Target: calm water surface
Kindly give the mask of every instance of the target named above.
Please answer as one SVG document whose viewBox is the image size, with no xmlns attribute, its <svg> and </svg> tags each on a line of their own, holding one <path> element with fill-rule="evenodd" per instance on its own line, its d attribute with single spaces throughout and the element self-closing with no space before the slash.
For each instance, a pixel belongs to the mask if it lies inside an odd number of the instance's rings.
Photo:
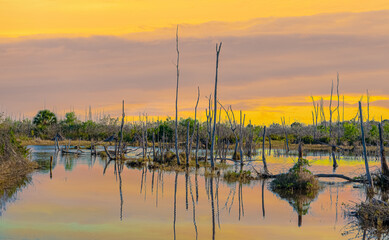
<svg viewBox="0 0 389 240">
<path fill-rule="evenodd" d="M 211 179 L 204 176 L 204 170 L 179 173 L 130 168 L 124 165 L 120 175 L 113 161 L 104 171 L 106 160 L 86 154 L 80 157 L 62 156 L 55 156 L 51 179 L 49 170 L 40 170 L 32 174 L 30 183 L 19 191 L 14 198 L 3 204 L 0 220 L 0 239 L 213 239 L 351 239 L 353 235 L 343 235 L 347 227 L 348 219 L 344 217 L 344 204 L 366 200 L 364 190 L 360 185 L 327 179 L 323 189 L 311 200 L 285 200 L 269 190 L 269 181 L 255 181 L 248 184 L 227 184 L 222 177 Z M 361 159 L 344 158 L 339 161 L 338 173 L 354 176 L 364 172 L 364 166 Z M 332 163 L 327 155 L 310 154 L 307 158 L 313 162 L 310 170 L 316 173 L 332 173 Z M 268 165 L 271 172 L 276 173 L 285 171 L 295 162 L 295 157 L 268 156 Z M 50 146 L 31 146 L 31 160 L 47 164 L 54 149 Z M 372 169 L 378 168 L 379 164 L 373 158 L 370 164 Z M 249 164 L 260 170 L 261 161 Z"/>
</svg>

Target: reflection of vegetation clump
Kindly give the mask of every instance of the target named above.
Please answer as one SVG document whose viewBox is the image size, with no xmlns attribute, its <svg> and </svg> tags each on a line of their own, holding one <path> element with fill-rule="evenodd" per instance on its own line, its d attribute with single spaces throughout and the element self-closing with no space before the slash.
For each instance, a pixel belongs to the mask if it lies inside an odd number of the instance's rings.
<svg viewBox="0 0 389 240">
<path fill-rule="evenodd" d="M 348 227 L 344 233 L 346 235 L 353 233 L 358 235 L 364 232 L 368 238 L 368 239 L 380 236 L 379 240 L 388 236 L 389 236 L 389 203 L 385 202 L 374 199 L 370 201 L 360 203 L 353 206 L 347 205 L 346 208 L 346 214 L 351 220 Z"/>
<path fill-rule="evenodd" d="M 274 190 L 274 192 L 282 199 L 286 199 L 289 203 L 298 214 L 299 215 L 306 215 L 308 212 L 311 203 L 317 196 L 319 192 L 319 189 L 315 189 L 308 192 L 300 192 L 302 191 L 291 192 L 287 190 L 279 189 Z"/>
<path fill-rule="evenodd" d="M 307 168 L 309 164 L 308 160 L 304 159 L 300 159 L 289 171 L 290 172 L 277 175 L 275 179 L 271 183 L 271 187 L 273 191 L 278 190 L 288 191 L 292 193 L 296 192 L 304 194 L 310 193 L 319 189 L 319 185 L 318 181 L 314 176 Z"/>
<path fill-rule="evenodd" d="M 279 174 L 270 184 L 271 190 L 280 196 L 280 198 L 287 200 L 289 203 L 298 214 L 299 216 L 299 227 L 301 224 L 303 215 L 307 214 L 310 204 L 317 196 L 319 192 L 320 188 L 319 182 L 314 176 L 307 168 L 309 164 L 308 160 L 304 159 L 299 159 L 299 161 L 290 169 L 288 173 Z"/>
<path fill-rule="evenodd" d="M 248 183 L 255 178 L 252 175 L 251 177 L 251 172 L 247 170 L 243 170 L 239 172 L 229 171 L 225 172 L 223 176 L 224 180 L 228 183 L 237 182 Z"/>
</svg>

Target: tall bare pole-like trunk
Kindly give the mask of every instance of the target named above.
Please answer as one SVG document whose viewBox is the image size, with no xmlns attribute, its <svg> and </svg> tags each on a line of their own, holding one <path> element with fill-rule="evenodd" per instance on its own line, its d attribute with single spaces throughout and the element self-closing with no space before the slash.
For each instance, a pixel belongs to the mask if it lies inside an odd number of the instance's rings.
<svg viewBox="0 0 389 240">
<path fill-rule="evenodd" d="M 177 164 L 180 165 L 179 153 L 178 148 L 178 96 L 179 78 L 179 57 L 178 32 L 178 26 L 177 24 L 176 35 L 176 44 L 177 60 L 176 64 L 177 78 L 176 93 L 175 112 L 175 146 L 176 152 Z"/>
<path fill-rule="evenodd" d="M 220 44 L 216 44 L 216 69 L 215 80 L 214 99 L 214 108 L 213 121 L 214 119 L 213 126 L 212 136 L 211 145 L 210 155 L 211 157 L 211 167 L 214 168 L 214 146 L 216 127 L 217 109 L 217 92 L 218 74 L 219 56 L 222 44 L 222 42 L 218 43 Z"/>
<path fill-rule="evenodd" d="M 197 123 L 197 126 L 196 130 L 197 132 L 196 136 L 197 134 L 196 141 L 196 150 L 195 154 L 196 168 L 198 168 L 199 167 L 198 158 L 199 142 L 199 123 Z"/>
<path fill-rule="evenodd" d="M 190 140 L 189 135 L 190 127 L 190 123 L 188 119 L 187 126 L 187 131 L 186 146 L 186 167 L 189 167 L 190 150 L 189 148 L 190 144 L 189 142 Z"/>
<path fill-rule="evenodd" d="M 155 143 L 155 132 L 153 131 L 152 139 L 153 149 L 153 161 L 157 160 L 156 159 Z"/>
<path fill-rule="evenodd" d="M 146 121 L 145 126 L 145 152 L 147 156 L 148 153 L 148 124 L 147 126 L 148 122 L 148 117 L 146 113 L 145 115 L 145 123 Z"/>
<path fill-rule="evenodd" d="M 243 131 L 245 118 L 245 114 L 242 122 L 242 111 L 240 111 L 240 128 L 239 145 L 240 159 L 240 163 L 242 167 L 243 165 L 243 153 L 242 149 L 243 141 Z"/>
<path fill-rule="evenodd" d="M 266 126 L 264 126 L 263 133 L 262 149 L 262 157 L 264 168 L 265 174 L 268 174 L 268 170 L 266 161 L 265 152 L 265 148 L 266 132 Z"/>
<path fill-rule="evenodd" d="M 269 146 L 268 155 L 271 156 L 272 147 L 271 142 L 271 136 L 269 132 L 268 134 Z"/>
<path fill-rule="evenodd" d="M 319 103 L 316 104 L 315 100 L 314 99 L 312 95 L 311 97 L 314 109 L 314 112 L 312 112 L 313 123 L 314 129 L 314 141 L 316 138 L 317 124 L 319 112 Z"/>
<path fill-rule="evenodd" d="M 361 102 L 359 100 L 359 106 L 360 118 L 361 132 L 362 136 L 363 154 L 365 162 L 365 166 L 367 178 L 368 182 L 370 187 L 373 188 L 373 182 L 370 174 L 368 162 L 366 148 L 365 138 L 363 124 L 363 118 Z"/>
<path fill-rule="evenodd" d="M 332 133 L 332 115 L 333 113 L 332 108 L 332 104 L 333 88 L 333 82 L 332 80 L 331 89 L 331 93 L 330 97 L 329 110 L 330 115 L 329 118 L 330 116 L 329 123 L 329 137 L 331 143 Z"/>
<path fill-rule="evenodd" d="M 337 122 L 337 143 L 339 146 L 340 142 L 340 103 L 339 86 L 339 73 L 337 73 L 337 97 L 338 101 L 337 108 L 338 117 Z"/>
<path fill-rule="evenodd" d="M 195 116 L 194 120 L 193 131 L 191 136 L 189 148 L 189 152 L 193 151 L 192 150 L 192 147 L 194 136 L 196 129 L 197 125 L 196 121 L 197 123 L 197 109 L 200 97 L 200 89 L 198 86 L 198 95 L 195 108 Z"/>
</svg>

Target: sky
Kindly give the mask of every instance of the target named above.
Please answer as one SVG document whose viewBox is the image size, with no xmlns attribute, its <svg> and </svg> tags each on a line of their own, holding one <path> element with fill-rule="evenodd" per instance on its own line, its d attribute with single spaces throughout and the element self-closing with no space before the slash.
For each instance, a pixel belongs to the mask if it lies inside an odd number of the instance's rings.
<svg viewBox="0 0 389 240">
<path fill-rule="evenodd" d="M 204 121 L 204 111 L 208 103 L 207 97 L 213 92 L 215 73 L 216 43 L 223 42 L 220 55 L 219 72 L 219 101 L 225 106 L 231 105 L 234 110 L 242 110 L 247 119 L 257 124 L 269 124 L 285 117 L 288 122 L 301 121 L 309 124 L 312 120 L 312 95 L 317 102 L 323 96 L 328 118 L 331 84 L 334 80 L 335 107 L 337 105 L 336 88 L 337 73 L 339 73 L 341 102 L 345 99 L 345 119 L 355 117 L 358 101 L 362 98 L 366 112 L 366 90 L 370 95 L 370 119 L 389 118 L 389 30 L 389 1 L 308 1 L 304 0 L 244 1 L 223 0 L 205 1 L 169 0 L 165 1 L 145 0 L 0 0 L 0 111 L 17 118 L 34 116 L 38 110 L 45 108 L 52 110 L 61 118 L 65 112 L 74 111 L 84 121 L 86 109 L 91 108 L 94 116 L 101 113 L 120 116 L 121 101 L 125 100 L 126 115 L 133 119 L 144 113 L 156 117 L 174 116 L 176 73 L 175 30 L 179 24 L 180 71 L 179 106 L 179 117 L 193 116 L 199 86 L 201 95 L 199 107 L 200 117 Z"/>
</svg>

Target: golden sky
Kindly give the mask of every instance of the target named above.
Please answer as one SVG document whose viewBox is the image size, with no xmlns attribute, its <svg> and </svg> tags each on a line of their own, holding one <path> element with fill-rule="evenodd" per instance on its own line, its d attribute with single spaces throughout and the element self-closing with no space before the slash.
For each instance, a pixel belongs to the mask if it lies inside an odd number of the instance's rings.
<svg viewBox="0 0 389 240">
<path fill-rule="evenodd" d="M 197 94 L 197 85 L 201 90 L 200 111 L 204 111 L 207 104 L 206 97 L 213 89 L 216 42 L 223 41 L 220 66 L 219 99 L 226 105 L 232 105 L 235 110 L 242 110 L 257 124 L 276 122 L 283 116 L 292 121 L 310 122 L 312 107 L 310 96 L 325 97 L 327 107 L 332 79 L 336 81 L 336 72 L 340 73 L 340 95 L 346 95 L 346 118 L 351 118 L 355 113 L 357 100 L 369 90 L 372 100 L 371 114 L 376 120 L 382 116 L 389 119 L 389 73 L 387 57 L 389 53 L 389 1 L 308 1 L 304 0 L 252 1 L 178 1 L 66 0 L 0 0 L 0 110 L 17 118 L 21 115 L 31 116 L 45 106 L 60 115 L 74 108 L 82 119 L 89 104 L 94 111 L 119 115 L 121 99 L 125 99 L 127 115 L 138 116 L 141 111 L 153 116 L 173 116 L 175 92 L 175 25 L 180 25 L 181 74 L 179 106 L 182 117 L 191 115 Z"/>
<path fill-rule="evenodd" d="M 15 37 L 42 34 L 51 34 L 60 35 L 65 34 L 86 36 L 93 35 L 119 35 L 137 32 L 149 31 L 178 24 L 199 24 L 214 21 L 228 22 L 247 21 L 252 19 L 272 17 L 277 18 L 315 15 L 325 13 L 362 12 L 389 9 L 389 2 L 385 0 L 363 1 L 359 0 L 328 0 L 324 1 L 304 0 L 276 0 L 272 1 L 262 0 L 200 0 L 196 1 L 182 0 L 169 0 L 163 1 L 153 0 L 32 0 L 0 0 L 0 32 L 2 37 Z"/>
</svg>

